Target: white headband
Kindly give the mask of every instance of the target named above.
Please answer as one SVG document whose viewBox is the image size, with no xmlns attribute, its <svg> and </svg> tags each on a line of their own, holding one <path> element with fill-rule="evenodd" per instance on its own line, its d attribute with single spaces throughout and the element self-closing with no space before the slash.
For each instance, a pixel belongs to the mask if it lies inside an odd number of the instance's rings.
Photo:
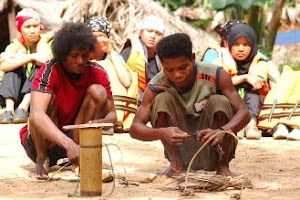
<svg viewBox="0 0 300 200">
<path fill-rule="evenodd" d="M 148 16 L 139 22 L 137 26 L 138 30 L 149 29 L 153 29 L 158 31 L 162 33 L 166 32 L 165 31 L 165 24 L 163 20 L 159 17 L 153 15 L 149 15 L 151 16 Z"/>
<path fill-rule="evenodd" d="M 33 9 L 31 8 L 26 8 L 22 9 L 22 10 L 18 12 L 16 17 L 18 18 L 19 17 L 30 17 L 36 19 L 40 22 L 41 21 L 40 18 L 39 14 Z"/>
</svg>

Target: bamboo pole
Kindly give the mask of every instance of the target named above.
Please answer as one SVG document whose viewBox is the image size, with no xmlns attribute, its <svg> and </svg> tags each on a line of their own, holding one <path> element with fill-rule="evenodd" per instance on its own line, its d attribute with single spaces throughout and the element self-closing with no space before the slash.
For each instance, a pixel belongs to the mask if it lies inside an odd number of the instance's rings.
<svg viewBox="0 0 300 200">
<path fill-rule="evenodd" d="M 113 123 L 87 123 L 89 124 L 69 125 L 63 127 L 64 130 L 79 129 L 79 134 L 80 156 L 80 196 L 102 196 L 102 129 L 105 127 L 113 127 Z"/>
<path fill-rule="evenodd" d="M 83 129 L 79 129 L 80 145 L 80 178 L 81 176 L 80 185 L 80 196 L 102 196 L 102 129 L 92 128 L 85 128 Z"/>
</svg>

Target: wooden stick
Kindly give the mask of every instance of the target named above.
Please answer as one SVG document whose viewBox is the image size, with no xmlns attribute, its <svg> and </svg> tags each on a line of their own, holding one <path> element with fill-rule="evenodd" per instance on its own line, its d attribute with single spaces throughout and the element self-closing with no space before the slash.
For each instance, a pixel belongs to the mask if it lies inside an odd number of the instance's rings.
<svg viewBox="0 0 300 200">
<path fill-rule="evenodd" d="M 271 110 L 268 118 L 268 122 L 271 122 L 272 118 L 272 115 L 274 111 L 277 101 L 277 99 L 274 99 L 272 109 Z"/>
<path fill-rule="evenodd" d="M 283 112 L 279 113 L 274 113 L 272 114 L 272 118 L 276 118 L 287 117 L 290 115 L 290 112 Z M 263 119 L 269 118 L 269 114 L 263 114 L 265 115 L 261 115 L 260 118 Z M 294 112 L 292 116 L 300 116 L 300 112 Z"/>
<path fill-rule="evenodd" d="M 275 107 L 276 108 L 293 108 L 295 107 L 295 103 L 277 103 Z M 262 109 L 268 109 L 273 107 L 273 104 L 263 104 Z M 299 107 L 300 107 L 300 105 L 296 106 Z"/>
<path fill-rule="evenodd" d="M 298 99 L 293 109 L 288 117 L 288 120 L 290 120 L 293 114 L 296 110 L 299 104 L 299 100 Z"/>
<path fill-rule="evenodd" d="M 84 128 L 101 128 L 103 129 L 105 127 L 112 127 L 115 125 L 112 123 L 86 123 L 86 124 L 70 125 L 66 125 L 62 127 L 64 131 L 65 130 L 81 129 Z"/>
</svg>

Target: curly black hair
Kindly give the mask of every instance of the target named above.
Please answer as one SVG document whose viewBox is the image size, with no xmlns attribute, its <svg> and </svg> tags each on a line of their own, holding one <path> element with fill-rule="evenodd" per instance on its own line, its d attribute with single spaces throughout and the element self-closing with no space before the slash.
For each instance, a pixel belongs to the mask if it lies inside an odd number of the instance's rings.
<svg viewBox="0 0 300 200">
<path fill-rule="evenodd" d="M 64 60 L 70 51 L 75 48 L 80 48 L 78 49 L 93 51 L 97 42 L 90 28 L 86 24 L 82 23 L 66 22 L 62 27 L 62 28 L 55 33 L 52 46 L 53 55 L 55 60 L 60 61 Z"/>
<path fill-rule="evenodd" d="M 187 58 L 192 59 L 192 43 L 190 38 L 188 34 L 182 33 L 176 33 L 165 37 L 157 43 L 156 50 L 158 55 L 161 61 L 165 58 L 176 58 L 182 55 L 186 56 Z"/>
</svg>

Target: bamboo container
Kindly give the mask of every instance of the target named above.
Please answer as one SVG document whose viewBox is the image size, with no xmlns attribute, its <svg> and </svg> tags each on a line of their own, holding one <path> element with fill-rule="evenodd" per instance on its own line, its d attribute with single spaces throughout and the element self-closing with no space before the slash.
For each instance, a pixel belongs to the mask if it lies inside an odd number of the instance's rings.
<svg viewBox="0 0 300 200">
<path fill-rule="evenodd" d="M 81 178 L 80 183 L 80 196 L 102 196 L 102 129 L 92 128 L 87 128 L 79 130 L 80 146 L 80 174 Z"/>
<path fill-rule="evenodd" d="M 66 130 L 75 129 L 79 129 L 80 161 L 80 196 L 102 196 L 102 127 L 111 127 L 114 125 L 110 123 L 94 123 L 96 124 L 92 124 L 70 125 L 62 127 Z"/>
</svg>

